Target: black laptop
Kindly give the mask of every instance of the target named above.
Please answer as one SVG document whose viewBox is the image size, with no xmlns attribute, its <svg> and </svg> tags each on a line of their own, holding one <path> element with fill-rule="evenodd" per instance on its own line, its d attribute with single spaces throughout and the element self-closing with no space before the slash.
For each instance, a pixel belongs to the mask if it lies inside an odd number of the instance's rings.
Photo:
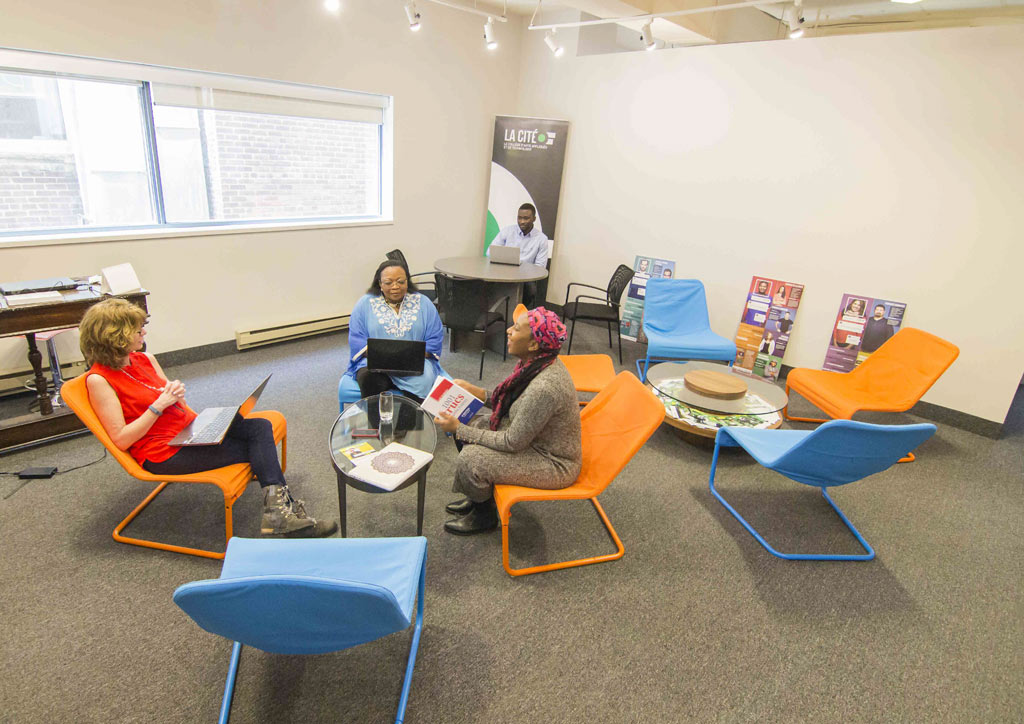
<svg viewBox="0 0 1024 724">
<path fill-rule="evenodd" d="M 380 372 L 395 376 L 414 376 L 423 374 L 426 349 L 424 341 L 402 340 L 383 338 L 367 338 L 367 366 L 370 372 Z"/>
</svg>

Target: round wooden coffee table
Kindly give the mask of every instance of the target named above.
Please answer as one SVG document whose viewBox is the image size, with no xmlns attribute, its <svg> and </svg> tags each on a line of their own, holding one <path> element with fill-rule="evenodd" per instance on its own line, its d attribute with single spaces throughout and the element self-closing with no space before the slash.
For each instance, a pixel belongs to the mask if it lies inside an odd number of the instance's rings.
<svg viewBox="0 0 1024 724">
<path fill-rule="evenodd" d="M 712 362 L 693 361 L 684 363 L 662 363 L 652 366 L 648 372 L 648 383 L 666 407 L 665 423 L 686 432 L 713 439 L 721 427 L 734 426 L 773 429 L 781 426 L 782 416 L 778 413 L 788 404 L 788 397 L 781 387 L 762 379 L 733 372 L 730 367 Z"/>
</svg>

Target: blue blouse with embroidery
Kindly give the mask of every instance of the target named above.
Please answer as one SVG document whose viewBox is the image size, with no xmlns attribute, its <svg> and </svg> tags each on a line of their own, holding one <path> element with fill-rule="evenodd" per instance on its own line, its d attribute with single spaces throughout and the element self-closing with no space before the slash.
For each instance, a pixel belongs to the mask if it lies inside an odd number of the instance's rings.
<svg viewBox="0 0 1024 724">
<path fill-rule="evenodd" d="M 349 348 L 350 362 L 346 373 L 354 377 L 357 370 L 366 366 L 365 353 L 357 360 L 352 360 L 352 356 L 364 348 L 369 337 L 426 341 L 426 352 L 434 356 L 425 359 L 423 376 L 395 376 L 391 378 L 397 388 L 423 398 L 427 395 L 437 376 L 443 375 L 438 359 L 441 354 L 443 339 L 443 328 L 438 312 L 429 299 L 419 293 L 409 293 L 404 298 L 397 314 L 385 301 L 381 295 L 364 295 L 356 304 L 351 314 L 349 329 Z"/>
</svg>

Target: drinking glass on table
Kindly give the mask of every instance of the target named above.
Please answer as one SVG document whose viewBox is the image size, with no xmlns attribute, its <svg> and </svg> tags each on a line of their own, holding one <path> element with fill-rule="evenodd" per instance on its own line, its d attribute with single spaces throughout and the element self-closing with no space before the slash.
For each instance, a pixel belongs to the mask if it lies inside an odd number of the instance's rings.
<svg viewBox="0 0 1024 724">
<path fill-rule="evenodd" d="M 380 424 L 380 438 L 383 443 L 387 444 L 391 439 L 393 429 L 392 423 L 394 408 L 394 400 L 392 391 L 385 391 L 380 393 L 378 400 L 378 408 Z"/>
<path fill-rule="evenodd" d="M 391 423 L 393 417 L 394 401 L 392 391 L 385 391 L 379 394 L 378 409 L 381 423 Z"/>
</svg>

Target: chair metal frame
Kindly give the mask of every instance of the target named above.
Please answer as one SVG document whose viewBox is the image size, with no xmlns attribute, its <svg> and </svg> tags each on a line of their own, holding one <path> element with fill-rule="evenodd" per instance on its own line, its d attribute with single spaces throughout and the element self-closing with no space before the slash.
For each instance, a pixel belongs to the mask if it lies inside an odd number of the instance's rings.
<svg viewBox="0 0 1024 724">
<path fill-rule="evenodd" d="M 262 599 L 261 594 L 266 595 L 259 587 L 264 586 L 274 587 L 331 589 L 340 584 L 368 591 L 380 589 L 380 585 L 370 582 L 350 581 L 334 576 L 317 577 L 310 573 L 293 573 L 274 571 L 272 567 L 265 572 L 253 572 L 244 577 L 191 582 L 181 586 L 174 592 L 174 601 L 202 628 L 214 634 L 231 640 L 235 634 L 247 641 L 246 636 L 230 619 L 230 611 L 217 615 L 211 621 L 209 613 L 210 602 L 202 606 L 205 596 L 216 595 L 223 585 L 253 587 L 251 594 Z M 275 651 L 280 655 L 308 655 L 346 649 L 375 641 L 413 626 L 408 659 L 402 681 L 394 724 L 401 724 L 405 719 L 423 627 L 423 612 L 426 595 L 427 567 L 426 539 L 422 539 L 424 547 L 420 560 L 416 599 L 416 615 L 407 619 L 405 610 L 381 611 L 391 614 L 400 614 L 404 626 L 387 631 L 385 627 L 355 642 L 324 646 L 322 639 L 316 638 L 322 644 L 304 652 Z M 233 640 L 217 724 L 228 724 L 244 645 L 241 640 Z M 229 592 L 219 594 L 233 601 L 237 592 Z M 264 544 L 293 543 L 288 541 L 260 541 Z M 349 544 L 358 545 L 358 539 L 342 539 Z M 301 643 L 309 643 L 309 638 L 300 638 Z M 311 636 L 307 629 L 302 636 Z M 404 543 L 413 539 L 399 539 Z M 329 539 L 315 543 L 327 543 Z M 393 596 L 389 599 L 397 605 Z M 332 543 L 341 543 L 336 538 Z"/>
<path fill-rule="evenodd" d="M 780 552 L 767 542 L 765 538 L 749 524 L 738 511 L 719 493 L 714 484 L 720 448 L 724 446 L 739 446 L 736 444 L 720 443 L 717 436 L 709 478 L 709 490 L 759 543 L 772 554 L 780 558 L 791 560 L 845 560 L 862 561 L 871 560 L 876 556 L 875 551 L 828 494 L 826 487 L 821 488 L 822 495 L 865 550 L 866 554 L 805 554 Z"/>
<path fill-rule="evenodd" d="M 921 342 L 929 343 L 935 348 L 945 348 L 948 352 L 948 359 L 937 372 L 929 384 L 898 403 L 880 405 L 876 403 L 867 402 L 851 410 L 832 403 L 828 396 L 800 381 L 800 374 L 796 375 L 797 384 L 793 389 L 814 405 L 831 417 L 825 418 L 815 418 L 789 415 L 788 405 L 781 410 L 786 420 L 819 424 L 827 422 L 831 419 L 852 419 L 853 415 L 860 411 L 889 412 L 904 412 L 912 408 L 924 395 L 931 386 L 958 358 L 960 348 L 945 340 L 915 328 L 905 327 L 891 337 L 861 364 L 846 374 L 854 377 L 869 374 L 872 367 L 872 357 L 878 362 L 883 357 L 873 357 L 898 338 L 897 345 L 904 339 L 916 337 Z M 801 368 L 793 369 L 787 377 L 785 389 L 788 399 L 791 389 L 791 375 Z M 915 456 L 912 452 L 898 461 L 902 463 L 915 461 Z M 819 373 L 819 370 L 809 370 L 813 373 Z"/>
<path fill-rule="evenodd" d="M 62 398 L 129 475 L 141 481 L 158 483 L 157 487 L 114 528 L 112 535 L 114 540 L 121 543 L 207 558 L 224 560 L 225 552 L 190 547 L 130 537 L 122 534 L 126 527 L 171 483 L 202 483 L 215 485 L 223 494 L 225 521 L 225 545 L 233 536 L 233 506 L 253 478 L 253 473 L 249 464 L 242 463 L 185 475 L 158 475 L 148 472 L 132 458 L 129 453 L 116 447 L 103 427 L 91 405 L 86 386 L 87 373 L 65 382 L 61 390 Z M 276 411 L 252 412 L 248 417 L 267 419 L 272 423 L 275 442 L 281 444 L 281 468 L 285 470 L 287 462 L 287 424 L 285 418 Z"/>
<path fill-rule="evenodd" d="M 777 557 L 789 560 L 866 561 L 875 558 L 875 551 L 828 494 L 827 488 L 852 483 L 887 469 L 898 461 L 904 450 L 914 448 L 933 435 L 936 429 L 932 424 L 885 426 L 846 420 L 834 420 L 812 431 L 778 430 L 751 430 L 747 428 L 729 427 L 718 429 L 709 477 L 709 491 L 769 553 Z M 773 547 L 716 489 L 715 480 L 720 451 L 724 447 L 740 447 L 761 466 L 801 484 L 820 488 L 822 495 L 866 552 L 862 554 L 799 553 L 784 553 Z M 828 462 L 832 457 L 840 461 L 825 473 L 815 472 L 808 468 Z"/>
<path fill-rule="evenodd" d="M 631 386 L 635 394 L 644 393 L 644 400 L 650 403 L 645 411 L 637 406 L 635 414 L 647 413 L 633 433 L 628 453 L 620 457 L 618 468 L 601 470 L 597 473 L 588 467 L 588 451 L 584 449 L 583 469 L 575 482 L 566 488 L 550 490 L 510 485 L 494 485 L 494 497 L 502 530 L 502 562 L 504 570 L 511 576 L 520 576 L 616 560 L 624 556 L 626 549 L 597 498 L 634 456 L 664 420 L 664 407 L 630 372 L 623 372 L 580 411 L 583 425 L 589 417 L 599 413 L 612 397 L 624 386 Z M 517 568 L 510 566 L 509 525 L 512 507 L 517 503 L 550 500 L 590 500 L 616 548 L 614 553 L 546 564 Z"/>
<path fill-rule="evenodd" d="M 566 353 L 570 355 L 576 319 L 599 321 L 605 321 L 608 327 L 609 347 L 613 344 L 611 334 L 613 320 L 588 315 L 579 311 L 580 299 L 592 299 L 607 305 L 607 309 L 614 314 L 618 341 L 619 363 L 622 364 L 621 325 L 621 297 L 635 273 L 631 268 L 626 265 L 620 264 L 613 273 L 606 288 L 575 282 L 570 282 L 566 289 L 566 296 L 563 305 L 562 318 L 563 324 L 567 318 L 571 320 L 570 336 Z M 574 286 L 605 292 L 605 297 L 582 294 L 577 295 L 573 304 L 573 314 L 568 317 L 566 311 L 569 307 L 570 290 Z M 622 283 L 622 288 L 618 290 L 618 294 L 613 301 L 614 291 L 613 286 L 618 282 Z M 629 272 L 629 277 L 624 276 L 625 272 Z"/>
<path fill-rule="evenodd" d="M 416 607 L 416 615 L 409 653 L 401 690 L 395 724 L 403 724 L 422 630 L 424 609 L 426 564 L 424 560 L 421 570 L 419 580 Z M 233 697 L 234 690 L 243 644 L 237 641 L 233 643 L 222 702 L 219 713 L 218 724 L 228 724 Z"/>
</svg>

